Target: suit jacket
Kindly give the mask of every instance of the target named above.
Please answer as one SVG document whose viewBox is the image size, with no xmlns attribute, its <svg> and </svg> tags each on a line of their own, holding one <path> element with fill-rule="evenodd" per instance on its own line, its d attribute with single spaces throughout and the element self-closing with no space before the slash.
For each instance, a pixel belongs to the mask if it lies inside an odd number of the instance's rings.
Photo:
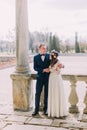
<svg viewBox="0 0 87 130">
<path fill-rule="evenodd" d="M 46 53 L 44 61 L 42 61 L 41 56 L 40 54 L 35 55 L 34 58 L 34 70 L 37 71 L 37 78 L 48 78 L 49 74 L 50 73 L 43 72 L 43 69 L 48 68 L 50 64 L 50 60 L 49 55 L 50 54 Z"/>
</svg>

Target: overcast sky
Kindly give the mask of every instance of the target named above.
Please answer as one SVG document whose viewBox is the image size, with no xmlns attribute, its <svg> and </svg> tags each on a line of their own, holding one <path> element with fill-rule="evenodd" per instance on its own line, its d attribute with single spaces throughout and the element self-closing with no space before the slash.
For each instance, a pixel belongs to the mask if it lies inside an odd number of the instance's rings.
<svg viewBox="0 0 87 130">
<path fill-rule="evenodd" d="M 51 8 L 51 9 L 54 8 L 65 10 L 64 9 L 70 10 L 73 9 L 71 10 L 77 9 L 75 10 L 80 9 L 87 9 L 87 0 L 28 0 L 30 4 L 35 5 L 40 5 L 48 9 Z"/>
<path fill-rule="evenodd" d="M 32 31 L 41 31 L 45 32 L 46 31 L 50 31 L 57 34 L 62 37 L 70 37 L 74 35 L 76 31 L 78 32 L 79 36 L 86 37 L 87 33 L 87 0 L 28 0 L 28 12 L 29 30 Z M 15 28 L 15 0 L 0 0 L 0 35 L 6 35 L 8 31 L 14 28 Z"/>
</svg>

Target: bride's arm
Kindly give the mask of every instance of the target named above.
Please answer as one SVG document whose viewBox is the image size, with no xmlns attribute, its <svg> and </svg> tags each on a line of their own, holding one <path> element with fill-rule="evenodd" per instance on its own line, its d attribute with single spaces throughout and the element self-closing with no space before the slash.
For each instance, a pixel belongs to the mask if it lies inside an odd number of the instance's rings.
<svg viewBox="0 0 87 130">
<path fill-rule="evenodd" d="M 54 65 L 53 67 L 49 66 L 50 73 L 51 72 L 57 71 L 59 74 L 61 69 L 62 68 L 58 67 L 58 64 Z"/>
<path fill-rule="evenodd" d="M 56 68 L 56 69 L 58 72 L 62 70 L 60 69 L 65 67 L 64 66 L 59 60 Z"/>
<path fill-rule="evenodd" d="M 58 63 L 58 67 L 61 68 L 59 69 L 64 68 L 64 66 L 60 61 L 59 59 Z"/>
<path fill-rule="evenodd" d="M 56 71 L 56 66 L 54 65 L 53 67 L 49 66 L 50 73 L 51 72 Z"/>
</svg>

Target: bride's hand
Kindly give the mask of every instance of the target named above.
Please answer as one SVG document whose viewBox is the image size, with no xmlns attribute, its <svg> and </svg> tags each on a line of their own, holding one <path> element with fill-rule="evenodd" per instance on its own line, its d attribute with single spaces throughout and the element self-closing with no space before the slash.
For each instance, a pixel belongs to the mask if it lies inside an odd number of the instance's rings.
<svg viewBox="0 0 87 130">
<path fill-rule="evenodd" d="M 48 73 L 51 71 L 49 70 L 51 69 L 47 68 L 42 71 Z"/>
<path fill-rule="evenodd" d="M 60 69 L 65 67 L 64 66 L 63 64 L 59 64 L 58 66 Z"/>
<path fill-rule="evenodd" d="M 62 68 L 62 64 L 58 64 L 58 67 L 61 68 Z"/>
</svg>

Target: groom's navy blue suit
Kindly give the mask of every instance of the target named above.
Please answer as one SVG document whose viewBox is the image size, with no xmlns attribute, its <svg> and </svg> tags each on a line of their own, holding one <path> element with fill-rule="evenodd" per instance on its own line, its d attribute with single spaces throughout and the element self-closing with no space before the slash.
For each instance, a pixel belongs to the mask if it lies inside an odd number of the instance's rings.
<svg viewBox="0 0 87 130">
<path fill-rule="evenodd" d="M 35 112 L 39 113 L 38 112 L 39 110 L 40 96 L 42 91 L 43 85 L 44 87 L 44 108 L 43 109 L 45 113 L 47 111 L 47 107 L 48 95 L 48 85 L 49 73 L 43 72 L 43 69 L 45 69 L 49 67 L 50 63 L 49 54 L 47 53 L 46 52 L 44 61 L 42 61 L 41 56 L 42 55 L 38 54 L 35 56 L 34 57 L 34 70 L 37 71 L 37 76 L 36 87 L 35 102 Z"/>
</svg>

